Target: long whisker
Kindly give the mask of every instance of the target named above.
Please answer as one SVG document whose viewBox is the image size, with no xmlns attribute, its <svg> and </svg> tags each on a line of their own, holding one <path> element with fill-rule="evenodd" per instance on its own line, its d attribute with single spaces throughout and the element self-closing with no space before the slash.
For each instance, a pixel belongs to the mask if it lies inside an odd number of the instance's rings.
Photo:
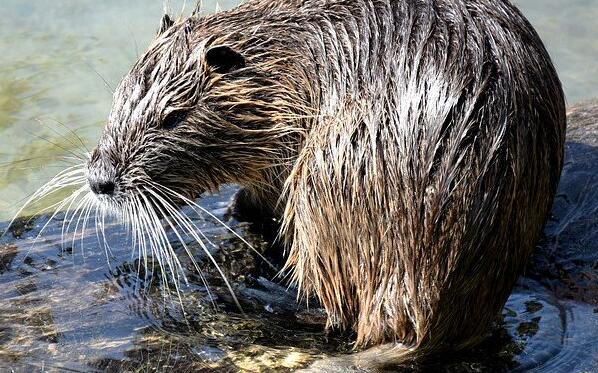
<svg viewBox="0 0 598 373">
<path fill-rule="evenodd" d="M 142 224 L 142 228 L 147 234 L 147 242 L 149 243 L 150 249 L 152 252 L 152 260 L 157 260 L 162 274 L 162 281 L 164 288 L 168 293 L 169 287 L 166 274 L 167 274 L 166 267 L 163 260 L 159 246 L 155 241 L 156 237 L 154 232 L 156 232 L 152 229 L 152 224 L 146 209 L 150 207 L 146 205 L 139 210 L 140 216 L 140 220 Z M 146 234 L 142 235 L 144 243 L 144 248 L 146 241 Z M 136 196 L 140 207 L 143 207 L 140 200 L 138 196 Z M 167 261 L 166 265 L 170 264 Z"/>
<path fill-rule="evenodd" d="M 76 200 L 74 197 L 70 202 L 65 211 L 61 229 L 61 237 L 63 237 L 62 242 L 62 248 L 64 251 L 66 241 L 64 238 L 68 234 L 72 220 L 77 213 L 77 209 L 71 211 L 72 207 Z M 77 197 L 81 193 L 88 191 L 87 183 L 83 183 L 85 184 L 78 190 L 73 193 L 73 195 L 77 194 Z"/>
<path fill-rule="evenodd" d="M 150 213 L 153 220 L 153 225 L 158 234 L 158 238 L 162 245 L 161 247 L 166 249 L 165 254 L 169 268 L 173 277 L 176 292 L 183 311 L 184 307 L 178 283 L 179 281 L 179 273 L 183 276 L 184 281 L 188 284 L 188 282 L 182 266 L 178 258 L 175 253 L 173 248 L 169 241 L 166 233 L 154 209 L 150 207 L 153 206 L 144 194 L 140 194 L 146 203 L 147 209 Z"/>
<path fill-rule="evenodd" d="M 27 224 L 29 222 L 37 216 L 38 216 L 48 211 L 49 211 L 53 210 L 56 206 L 60 205 L 64 200 L 64 199 L 45 207 L 41 208 L 31 215 L 31 217 L 27 220 Z M 68 185 L 57 187 L 56 191 L 67 188 L 68 187 L 74 187 L 82 185 L 82 181 L 73 181 L 73 182 L 68 184 Z M 57 210 L 55 211 L 59 211 L 61 210 Z"/>
<path fill-rule="evenodd" d="M 240 235 L 225 223 L 209 211 L 181 194 L 169 188 L 158 184 L 154 183 L 152 184 L 161 189 L 166 193 L 168 193 L 174 197 L 182 200 L 190 207 L 194 210 L 197 208 L 209 216 L 224 227 L 239 239 L 253 251 L 257 255 L 269 266 L 274 270 L 277 271 L 279 270 L 269 261 L 256 249 L 246 240 Z"/>
<path fill-rule="evenodd" d="M 72 206 L 76 200 L 76 198 L 72 198 L 70 203 L 66 206 L 66 210 L 64 211 L 64 215 L 62 220 L 61 231 L 61 243 L 62 251 L 66 250 L 65 249 L 65 242 L 64 238 L 66 233 L 66 225 L 69 220 L 69 214 L 71 211 Z"/>
<path fill-rule="evenodd" d="M 112 86 L 104 76 L 98 71 L 87 61 L 83 60 L 83 63 L 87 65 L 102 81 L 105 87 L 111 95 L 114 93 L 114 89 Z"/>
<path fill-rule="evenodd" d="M 64 186 L 65 182 L 63 179 L 67 179 L 72 176 L 77 174 L 84 173 L 83 168 L 81 164 L 77 164 L 66 169 L 60 172 L 49 181 L 36 190 L 28 199 L 18 211 L 7 227 L 9 228 L 17 217 L 32 203 L 37 200 L 42 198 L 47 195 L 48 195 L 57 188 Z"/>
<path fill-rule="evenodd" d="M 242 314 L 244 314 L 243 310 L 237 298 L 231 285 L 226 276 L 211 253 L 209 251 L 201 239 L 197 234 L 197 230 L 193 228 L 193 224 L 188 217 L 183 216 L 185 215 L 178 214 L 178 216 L 185 227 L 188 233 L 192 235 L 192 236 L 200 246 L 206 255 L 215 267 L 219 273 L 230 293 L 236 306 L 238 307 Z"/>
<path fill-rule="evenodd" d="M 76 199 L 80 193 L 77 193 L 85 188 L 83 187 L 76 192 L 67 198 L 63 200 L 55 210 L 54 212 L 40 230 L 37 235 L 30 247 L 30 250 L 36 244 L 46 228 L 49 224 L 54 218 L 61 210 L 71 199 Z"/>
<path fill-rule="evenodd" d="M 94 202 L 95 200 L 93 196 L 89 195 L 88 194 L 89 200 L 87 204 L 87 210 L 84 217 L 81 231 L 80 244 L 83 252 L 84 249 L 84 244 L 85 232 L 88 221 L 91 213 L 95 204 Z M 110 261 L 108 257 L 107 260 L 109 268 L 111 268 Z"/>
<path fill-rule="evenodd" d="M 149 188 L 145 188 L 146 191 L 153 195 L 156 200 L 156 206 L 160 211 L 163 216 L 165 216 L 168 223 L 171 228 L 172 229 L 182 245 L 186 253 L 190 259 L 203 284 L 207 291 L 210 299 L 214 307 L 216 307 L 216 303 L 214 301 L 209 287 L 201 269 L 200 269 L 198 264 L 187 245 L 182 237 L 179 233 L 174 224 L 172 224 L 165 211 L 160 208 L 161 204 L 171 215 L 172 219 L 177 226 L 183 231 L 179 217 L 177 217 L 178 212 L 166 201 L 158 194 Z M 234 297 L 234 293 L 230 294 Z"/>
<path fill-rule="evenodd" d="M 86 160 L 84 156 L 82 154 L 78 154 L 74 151 L 67 148 L 51 140 L 41 136 L 33 133 L 29 131 L 24 131 L 29 135 L 39 139 L 57 147 L 58 148 L 70 154 L 81 161 L 85 161 Z"/>
<path fill-rule="evenodd" d="M 17 164 L 35 161 L 46 160 L 56 160 L 60 161 L 67 162 L 77 161 L 77 165 L 81 164 L 80 163 L 80 159 L 68 156 L 55 157 L 45 156 L 41 156 L 37 157 L 32 157 L 14 160 L 0 163 L 0 167 L 8 167 L 13 166 Z"/>
<path fill-rule="evenodd" d="M 70 128 L 63 122 L 54 118 L 48 118 L 48 119 L 53 121 L 65 129 L 70 133 L 74 135 L 78 140 L 78 141 L 88 153 L 92 153 L 91 152 L 81 137 L 77 133 L 74 129 Z"/>
<path fill-rule="evenodd" d="M 134 199 L 134 203 L 133 207 L 137 218 L 133 220 L 136 226 L 135 232 L 137 232 L 137 239 L 139 243 L 139 250 L 142 255 L 145 271 L 144 280 L 148 281 L 147 280 L 148 272 L 148 259 L 145 240 L 143 233 L 143 228 L 141 224 L 141 220 L 140 213 L 141 208 L 139 199 L 136 196 Z M 153 257 L 152 259 L 152 268 L 153 266 Z"/>
<path fill-rule="evenodd" d="M 71 247 L 74 249 L 75 246 L 76 236 L 80 222 L 90 197 L 89 195 L 86 195 L 77 205 L 75 209 L 75 214 L 71 217 L 76 220 L 71 242 Z M 67 234 L 69 228 L 72 220 L 67 227 Z M 83 249 L 82 247 L 83 259 L 84 257 Z"/>
<path fill-rule="evenodd" d="M 100 224 L 101 222 L 101 233 L 104 245 L 104 250 L 112 256 L 112 252 L 107 239 L 106 234 L 106 224 L 105 222 L 106 212 L 104 208 L 100 208 L 101 215 L 101 219 Z"/>
<path fill-rule="evenodd" d="M 140 202 L 139 198 L 136 196 L 134 196 L 137 215 L 137 222 L 138 227 L 137 231 L 138 233 L 139 249 L 142 253 L 142 256 L 144 264 L 146 280 L 149 271 L 148 260 L 148 242 L 146 239 L 146 223 L 142 215 L 143 207 Z M 160 258 L 155 258 L 152 254 L 151 259 L 151 267 L 153 270 L 154 264 L 154 260 L 158 260 L 159 265 L 161 271 L 162 269 Z"/>
<path fill-rule="evenodd" d="M 50 130 L 51 131 L 55 134 L 64 139 L 74 148 L 76 148 L 80 146 L 65 134 L 61 133 L 55 129 L 50 126 L 45 124 L 41 118 L 35 118 L 35 122 L 36 121 L 43 127 Z M 85 146 L 82 142 L 83 147 L 85 148 Z"/>
<path fill-rule="evenodd" d="M 100 204 L 96 203 L 95 206 L 94 215 L 94 219 L 95 233 L 98 244 L 102 246 L 104 250 L 109 267 L 110 269 L 110 259 L 108 250 L 106 242 L 101 240 L 99 231 L 102 230 L 103 232 L 103 227 L 100 226 L 100 229 L 98 229 L 99 224 L 100 208 Z"/>
<path fill-rule="evenodd" d="M 127 242 L 130 239 L 132 249 L 131 251 L 132 259 L 136 249 L 138 258 L 137 262 L 136 279 L 135 290 L 139 289 L 141 268 L 142 259 L 141 258 L 141 250 L 137 243 L 138 237 L 138 231 L 136 223 L 137 218 L 134 211 L 135 200 L 127 200 L 127 202 L 123 205 L 127 235 Z M 147 282 L 147 271 L 145 271 L 144 278 L 145 282 Z"/>
<path fill-rule="evenodd" d="M 145 210 L 149 212 L 149 216 L 152 220 L 152 224 L 154 228 L 159 228 L 156 230 L 152 230 L 152 232 L 157 232 L 156 236 L 161 243 L 163 248 L 164 247 L 167 249 L 166 256 L 169 260 L 171 272 L 174 274 L 175 268 L 174 264 L 176 264 L 176 267 L 180 270 L 182 275 L 185 282 L 187 282 L 186 276 L 184 274 L 182 266 L 178 258 L 175 254 L 161 223 L 155 211 L 152 207 L 153 206 L 146 196 L 138 190 L 142 198 L 145 202 L 147 207 Z"/>
</svg>

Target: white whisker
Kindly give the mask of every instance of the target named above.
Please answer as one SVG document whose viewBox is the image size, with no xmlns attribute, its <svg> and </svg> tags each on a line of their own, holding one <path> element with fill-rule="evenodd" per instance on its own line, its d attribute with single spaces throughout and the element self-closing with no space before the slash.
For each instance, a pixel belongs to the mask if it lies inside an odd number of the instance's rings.
<svg viewBox="0 0 598 373">
<path fill-rule="evenodd" d="M 246 240 L 240 235 L 225 223 L 209 211 L 188 198 L 177 192 L 167 187 L 154 183 L 153 184 L 161 189 L 166 193 L 168 193 L 174 197 L 182 200 L 190 207 L 197 212 L 196 208 L 205 213 L 212 218 L 239 239 L 253 251 L 261 259 L 268 265 L 273 269 L 277 271 L 278 269 L 269 261 L 256 249 Z"/>
<path fill-rule="evenodd" d="M 187 230 L 187 231 L 195 240 L 200 246 L 206 255 L 215 267 L 224 281 L 226 286 L 231 294 L 236 305 L 243 314 L 244 314 L 243 310 L 233 290 L 231 285 L 226 276 L 211 253 L 209 251 L 206 246 L 203 242 L 201 238 L 197 234 L 197 230 L 193 226 L 197 227 L 189 218 L 179 213 L 177 215 Z"/>
<path fill-rule="evenodd" d="M 74 250 L 77 232 L 82 216 L 84 212 L 84 208 L 88 202 L 90 196 L 86 195 L 77 205 L 75 208 L 75 212 L 72 216 L 67 227 L 67 233 L 74 218 L 76 222 L 72 235 L 71 246 Z"/>
<path fill-rule="evenodd" d="M 140 216 L 140 220 L 142 224 L 143 230 L 147 235 L 147 242 L 149 242 L 150 249 L 152 253 L 152 260 L 157 260 L 160 270 L 162 274 L 162 281 L 164 288 L 168 293 L 169 287 L 167 280 L 167 274 L 166 267 L 163 260 L 161 251 L 158 245 L 155 241 L 155 232 L 151 229 L 152 227 L 151 219 L 149 217 L 147 211 L 148 206 L 144 206 L 146 207 L 139 210 Z M 144 247 L 145 249 L 146 236 L 145 234 L 142 235 L 144 242 Z M 140 201 L 138 196 L 135 196 L 138 200 L 140 207 L 144 207 L 143 206 Z"/>
<path fill-rule="evenodd" d="M 174 222 L 179 228 L 183 230 L 183 227 L 181 226 L 180 219 L 175 214 L 179 213 L 158 194 L 149 188 L 145 188 L 145 190 L 154 196 L 157 200 L 156 206 L 160 211 L 163 216 L 165 216 L 165 219 L 179 240 L 183 247 L 185 252 L 190 259 L 192 263 L 207 291 L 212 304 L 216 307 L 216 305 L 211 295 L 212 295 L 206 280 L 201 269 L 200 269 L 198 264 L 187 245 L 182 237 L 179 233 L 175 226 L 170 220 L 167 213 L 159 207 L 161 205 L 171 213 L 171 217 Z M 230 294 L 234 297 L 236 295 Z"/>
<path fill-rule="evenodd" d="M 71 186 L 72 181 L 65 185 L 63 178 L 64 178 L 81 173 L 85 173 L 84 164 L 79 164 L 67 168 L 59 173 L 33 193 L 18 211 L 10 222 L 5 230 L 0 237 L 1 239 L 7 233 L 16 220 L 23 212 L 26 208 L 34 202 L 50 194 L 55 191 L 67 186 Z M 58 184 L 58 186 L 54 185 L 62 181 L 62 185 Z M 74 183 L 72 186 L 78 185 L 80 183 Z"/>
<path fill-rule="evenodd" d="M 64 252 L 65 246 L 65 242 L 64 238 L 65 236 L 68 232 L 68 228 L 66 225 L 69 220 L 69 213 L 72 207 L 77 198 L 73 198 L 68 205 L 64 213 L 61 230 L 61 243 L 62 249 Z M 86 189 L 86 185 L 85 185 L 75 192 L 72 194 L 74 195 L 76 194 L 77 196 Z M 73 215 L 75 212 L 77 211 L 73 211 Z"/>
<path fill-rule="evenodd" d="M 82 229 L 81 230 L 80 245 L 82 249 L 83 252 L 84 248 L 84 242 L 86 227 L 92 210 L 94 206 L 94 197 L 89 195 L 84 198 L 90 197 L 89 200 L 83 221 Z M 110 261 L 108 258 L 107 260 L 109 268 L 111 268 L 110 265 Z"/>
<path fill-rule="evenodd" d="M 179 287 L 180 275 L 182 275 L 184 281 L 188 286 L 188 281 L 184 272 L 184 270 L 173 248 L 168 239 L 168 237 L 155 211 L 152 207 L 152 205 L 145 195 L 138 190 L 138 192 L 146 203 L 147 210 L 150 214 L 149 218 L 153 219 L 153 225 L 154 229 L 153 232 L 157 232 L 158 241 L 160 241 L 162 245 L 161 247 L 166 250 L 164 252 L 169 269 L 173 278 L 174 285 L 181 307 L 184 309 L 181 295 Z"/>
<path fill-rule="evenodd" d="M 67 203 L 72 199 L 74 200 L 78 197 L 79 193 L 76 192 L 70 196 L 62 201 L 61 202 L 54 212 L 49 218 L 38 233 L 36 237 L 30 247 L 31 248 L 36 244 L 46 228 L 49 224 Z M 82 187 L 79 191 L 83 189 Z"/>
</svg>

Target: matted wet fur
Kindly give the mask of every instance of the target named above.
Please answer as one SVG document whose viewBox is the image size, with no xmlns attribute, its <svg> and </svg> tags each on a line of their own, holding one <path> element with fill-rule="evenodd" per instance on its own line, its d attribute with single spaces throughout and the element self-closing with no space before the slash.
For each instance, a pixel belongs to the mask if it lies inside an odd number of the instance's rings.
<svg viewBox="0 0 598 373">
<path fill-rule="evenodd" d="M 378 367 L 435 352 L 465 349 L 480 342 L 502 307 L 536 243 L 553 199 L 562 166 L 565 131 L 565 108 L 561 86 L 543 43 L 523 16 L 506 0 L 363 0 L 341 1 L 311 0 L 255 0 L 216 15 L 195 15 L 176 21 L 165 15 L 158 36 L 118 87 L 110 120 L 90 160 L 86 177 L 101 203 L 129 218 L 140 219 L 138 210 L 152 205 L 153 211 L 131 227 L 151 230 L 158 218 L 180 219 L 171 208 L 228 182 L 245 186 L 245 204 L 282 219 L 282 235 L 288 248 L 287 270 L 304 295 L 316 294 L 328 312 L 328 326 L 355 329 L 357 348 L 388 343 L 369 356 L 367 352 L 346 361 L 359 367 Z M 162 238 L 152 242 L 152 248 L 165 245 Z"/>
</svg>

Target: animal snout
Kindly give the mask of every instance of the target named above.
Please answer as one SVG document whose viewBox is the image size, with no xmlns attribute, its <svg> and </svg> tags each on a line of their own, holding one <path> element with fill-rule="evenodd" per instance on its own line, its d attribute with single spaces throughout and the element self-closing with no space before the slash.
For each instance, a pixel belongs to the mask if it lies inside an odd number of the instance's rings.
<svg viewBox="0 0 598 373">
<path fill-rule="evenodd" d="M 112 195 L 115 190 L 115 184 L 113 180 L 101 178 L 90 176 L 88 179 L 89 186 L 94 193 L 98 195 Z"/>
<path fill-rule="evenodd" d="M 99 148 L 95 148 L 87 166 L 88 173 L 87 174 L 87 179 L 89 187 L 94 194 L 99 195 L 111 196 L 115 193 L 116 187 L 116 170 L 106 151 L 103 151 Z"/>
</svg>

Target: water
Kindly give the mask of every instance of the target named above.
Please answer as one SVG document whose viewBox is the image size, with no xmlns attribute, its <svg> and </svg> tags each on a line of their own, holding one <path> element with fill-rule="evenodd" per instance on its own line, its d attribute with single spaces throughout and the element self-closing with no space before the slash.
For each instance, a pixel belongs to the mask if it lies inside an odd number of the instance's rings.
<svg viewBox="0 0 598 373">
<path fill-rule="evenodd" d="M 242 318 L 211 265 L 197 254 L 211 289 L 210 293 L 193 274 L 181 297 L 186 315 L 179 305 L 164 301 L 158 279 L 136 279 L 138 264 L 118 226 L 107 229 L 108 237 L 114 248 L 108 266 L 106 254 L 91 230 L 83 242 L 64 245 L 60 242 L 60 215 L 33 247 L 32 243 L 48 217 L 41 217 L 8 233 L 0 242 L 0 369 L 22 371 L 67 369 L 78 371 L 221 369 L 225 370 L 288 370 L 325 356 L 333 356 L 350 350 L 350 337 L 324 333 L 322 311 L 295 305 L 293 293 L 271 281 L 273 274 L 240 240 L 213 221 L 194 217 L 217 245 L 216 256 L 234 285 L 248 318 Z M 152 38 L 162 11 L 162 1 L 38 1 L 4 0 L 0 28 L 0 207 L 0 222 L 10 219 L 27 196 L 95 142 L 111 105 L 111 90 Z M 475 351 L 441 362 L 433 368 L 447 371 L 526 370 L 577 372 L 598 370 L 598 229 L 598 181 L 596 175 L 598 136 L 595 131 L 582 131 L 569 147 L 567 169 L 543 245 L 503 311 L 503 319 L 485 344 Z M 557 66 L 570 104 L 598 96 L 598 22 L 598 1 L 519 0 L 518 5 L 539 31 Z M 276 262 L 271 240 L 248 225 L 229 220 L 236 231 Z M 202 200 L 202 204 L 224 220 L 224 207 L 234 190 L 229 186 L 219 195 Z M 181 9 L 182 1 L 172 1 L 172 9 Z M 233 6 L 234 1 L 220 1 L 222 8 Z M 216 8 L 213 1 L 203 1 L 207 8 Z M 42 205 L 28 211 L 34 214 Z"/>
<path fill-rule="evenodd" d="M 162 1 L 103 1 L 81 0 L 76 2 L 60 0 L 49 3 L 38 1 L 3 0 L 3 16 L 0 21 L 0 143 L 0 219 L 10 219 L 20 206 L 20 202 L 65 165 L 59 158 L 84 147 L 67 129 L 75 129 L 88 148 L 93 147 L 110 108 L 111 100 L 110 87 L 114 87 L 144 49 L 155 33 L 162 10 Z M 561 0 L 518 0 L 518 4 L 536 27 L 546 43 L 558 69 L 570 103 L 598 96 L 598 37 L 598 22 L 598 0 L 570 0 L 565 7 Z M 172 1 L 171 9 L 181 9 L 183 1 Z M 219 1 L 223 9 L 231 6 L 237 1 Z M 215 1 L 205 1 L 206 9 L 215 9 Z M 66 139 L 55 132 L 66 134 Z"/>
</svg>

